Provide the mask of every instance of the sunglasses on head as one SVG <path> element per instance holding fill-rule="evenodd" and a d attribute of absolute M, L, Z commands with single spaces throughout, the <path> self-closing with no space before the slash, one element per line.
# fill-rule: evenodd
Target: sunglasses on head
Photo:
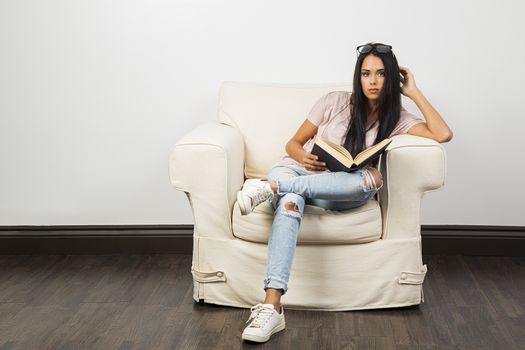
<path fill-rule="evenodd" d="M 361 45 L 356 48 L 356 49 L 359 54 L 363 54 L 367 53 L 371 51 L 375 48 L 375 50 L 379 53 L 386 53 L 391 51 L 392 47 L 393 46 L 381 44 L 364 44 L 366 45 Z"/>

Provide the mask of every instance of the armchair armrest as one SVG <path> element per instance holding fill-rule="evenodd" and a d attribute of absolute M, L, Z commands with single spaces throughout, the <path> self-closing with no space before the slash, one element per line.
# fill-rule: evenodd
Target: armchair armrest
<path fill-rule="evenodd" d="M 201 125 L 188 133 L 173 146 L 169 158 L 169 173 L 171 184 L 177 189 L 185 192 L 192 208 L 194 219 L 194 235 L 200 237 L 208 237 L 233 239 L 231 220 L 233 206 L 236 200 L 236 194 L 244 182 L 244 147 L 242 135 L 233 127 L 215 122 L 210 122 Z"/>
<path fill-rule="evenodd" d="M 420 212 L 421 200 L 424 193 L 439 190 L 444 184 L 446 173 L 446 153 L 444 147 L 439 143 L 431 139 L 405 134 L 392 137 L 392 141 L 381 158 L 379 169 L 382 173 L 384 185 L 379 192 L 379 200 L 381 208 L 383 224 L 383 232 L 382 239 L 389 239 L 410 238 L 420 235 Z"/>

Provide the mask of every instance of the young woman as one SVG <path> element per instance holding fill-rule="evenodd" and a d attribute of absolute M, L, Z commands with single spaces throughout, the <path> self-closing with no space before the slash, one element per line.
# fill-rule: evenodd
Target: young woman
<path fill-rule="evenodd" d="M 312 108 L 307 118 L 286 145 L 287 154 L 271 168 L 266 179 L 253 181 L 238 193 L 238 202 L 243 216 L 248 214 L 261 203 L 269 199 L 275 211 L 275 215 L 268 244 L 267 270 L 264 285 L 266 296 L 264 302 L 251 308 L 251 316 L 241 338 L 260 342 L 268 341 L 272 334 L 285 328 L 284 310 L 280 302 L 281 296 L 287 292 L 287 285 L 301 220 L 306 203 L 332 210 L 344 210 L 364 205 L 382 186 L 381 172 L 371 166 L 351 172 L 329 172 L 322 161 L 310 153 L 315 141 L 322 138 L 343 145 L 354 155 L 386 138 L 405 133 L 430 138 L 440 142 L 448 142 L 452 137 L 452 132 L 440 115 L 416 86 L 413 74 L 408 68 L 399 66 L 391 46 L 378 43 L 369 43 L 357 47 L 358 54 L 353 81 L 353 93 L 342 91 L 331 92 L 320 98 Z M 413 100 L 425 117 L 426 122 L 409 113 L 401 105 L 401 93 Z"/>

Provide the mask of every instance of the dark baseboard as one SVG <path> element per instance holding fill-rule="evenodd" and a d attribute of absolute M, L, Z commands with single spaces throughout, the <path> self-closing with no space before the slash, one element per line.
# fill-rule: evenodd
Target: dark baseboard
<path fill-rule="evenodd" d="M 0 226 L 0 254 L 192 254 L 192 241 L 193 225 L 91 225 L 89 226 Z M 503 226 L 441 225 L 423 225 L 421 229 L 423 254 L 503 256 L 525 256 L 525 227 Z"/>
<path fill-rule="evenodd" d="M 488 256 L 525 256 L 525 227 L 515 226 L 489 226 L 467 225 L 422 225 L 421 229 L 423 254 L 477 255 Z"/>
<path fill-rule="evenodd" d="M 85 226 L 0 226 L 0 254 L 191 254 L 193 245 L 192 239 L 193 231 L 193 225 L 89 225 Z"/>

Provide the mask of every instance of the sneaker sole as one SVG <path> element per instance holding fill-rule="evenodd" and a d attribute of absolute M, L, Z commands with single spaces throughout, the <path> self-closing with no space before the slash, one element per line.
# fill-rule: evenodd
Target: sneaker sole
<path fill-rule="evenodd" d="M 240 211 L 242 215 L 246 215 L 250 213 L 248 211 L 247 213 L 247 209 L 244 205 L 244 201 L 243 203 L 241 192 L 238 192 L 237 195 L 237 201 Z"/>
<path fill-rule="evenodd" d="M 272 335 L 276 333 L 285 329 L 285 322 L 282 322 L 284 323 L 278 325 L 273 329 L 272 330 L 269 335 L 265 337 L 263 336 L 259 336 L 251 334 L 242 334 L 242 338 L 243 340 L 247 340 L 255 342 L 265 342 L 269 340 L 271 336 Z"/>

